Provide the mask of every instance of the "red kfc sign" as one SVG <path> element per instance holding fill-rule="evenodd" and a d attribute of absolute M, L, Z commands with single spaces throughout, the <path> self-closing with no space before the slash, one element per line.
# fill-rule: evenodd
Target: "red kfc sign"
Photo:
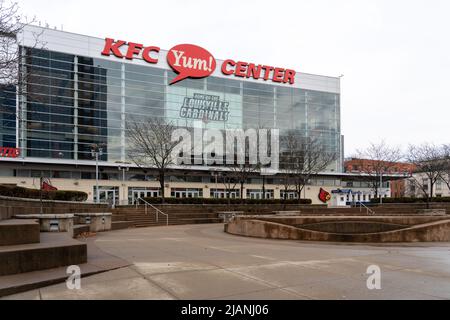
<path fill-rule="evenodd" d="M 191 44 L 180 44 L 169 50 L 167 56 L 167 61 L 169 65 L 178 75 L 169 82 L 172 84 L 187 78 L 202 78 L 210 75 L 216 70 L 216 61 L 212 54 L 204 48 Z M 279 68 L 271 66 L 250 63 L 228 59 L 223 62 L 221 67 L 221 71 L 224 75 L 245 78 L 262 79 L 266 81 L 270 80 L 279 83 L 283 83 L 294 84 L 296 72 L 290 69 Z M 118 58 L 132 60 L 136 57 L 138 57 L 151 64 L 157 64 L 159 60 L 160 47 L 150 46 L 145 47 L 141 43 L 128 42 L 121 40 L 116 41 L 110 38 L 105 38 L 105 46 L 101 54 L 107 56 L 113 55 Z"/>
<path fill-rule="evenodd" d="M 129 60 L 133 60 L 135 56 L 141 56 L 146 62 L 154 64 L 158 63 L 158 56 L 160 49 L 159 47 L 151 46 L 145 47 L 141 44 L 138 43 L 128 42 L 121 40 L 116 41 L 110 38 L 105 38 L 105 45 L 104 49 L 101 54 L 106 56 L 110 56 L 112 54 L 117 57 L 122 59 L 125 58 Z M 120 50 L 124 46 L 128 47 L 125 53 Z"/>

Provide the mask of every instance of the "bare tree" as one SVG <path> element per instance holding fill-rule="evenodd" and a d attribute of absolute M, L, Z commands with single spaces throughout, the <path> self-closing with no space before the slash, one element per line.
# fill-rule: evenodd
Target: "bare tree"
<path fill-rule="evenodd" d="M 0 0 L 0 84 L 5 85 L 12 85 L 17 86 L 23 75 L 19 75 L 20 67 L 20 61 L 22 57 L 19 40 L 19 36 L 23 33 L 26 27 L 35 21 L 34 17 L 31 21 L 19 13 L 20 9 L 18 3 L 4 0 Z M 45 46 L 39 39 L 43 32 L 30 34 L 34 37 L 32 47 L 33 48 Z"/>
<path fill-rule="evenodd" d="M 230 169 L 233 174 L 232 174 L 236 179 L 237 183 L 239 183 L 240 187 L 240 198 L 243 199 L 244 190 L 244 186 L 249 178 L 260 170 L 260 165 L 258 164 L 254 165 L 250 164 L 244 164 L 240 165 L 232 166 Z"/>
<path fill-rule="evenodd" d="M 289 191 L 295 191 L 295 185 L 296 185 L 294 181 L 294 174 L 287 171 L 285 171 L 280 175 L 281 179 L 284 189 L 283 188 L 284 191 L 283 200 L 287 200 Z"/>
<path fill-rule="evenodd" d="M 391 147 L 386 144 L 384 140 L 378 143 L 371 143 L 367 149 L 357 151 L 357 156 L 356 165 L 358 165 L 358 171 L 365 175 L 368 179 L 369 185 L 374 190 L 375 198 L 382 197 L 379 194 L 379 190 L 382 186 L 380 184 L 383 176 L 389 173 L 397 166 L 397 162 L 402 159 L 402 155 L 401 150 L 397 147 Z"/>
<path fill-rule="evenodd" d="M 450 144 L 448 144 L 442 146 L 442 151 L 441 149 L 443 160 L 442 165 L 443 163 L 443 168 L 441 173 L 440 178 L 447 186 L 450 191 Z"/>
<path fill-rule="evenodd" d="M 407 157 L 408 161 L 416 167 L 409 180 L 418 188 L 419 188 L 426 200 L 428 205 L 434 194 L 434 187 L 437 181 L 444 175 L 445 169 L 445 158 L 444 149 L 433 144 L 423 144 L 418 146 L 410 145 L 409 147 Z"/>
<path fill-rule="evenodd" d="M 128 156 L 136 165 L 144 170 L 154 168 L 157 170 L 162 200 L 164 203 L 165 191 L 165 176 L 169 166 L 173 165 L 175 160 L 172 155 L 172 152 L 177 145 L 179 141 L 172 141 L 172 134 L 176 127 L 171 122 L 167 122 L 162 118 L 150 118 L 140 122 L 131 122 L 127 123 L 127 132 L 130 144 L 129 149 Z"/>
<path fill-rule="evenodd" d="M 231 191 L 234 190 L 237 185 L 239 181 L 239 179 L 237 173 L 233 171 L 228 171 L 230 172 L 223 172 L 221 175 L 223 184 L 225 188 L 226 198 L 228 199 L 228 203 L 230 206 L 231 202 Z"/>
<path fill-rule="evenodd" d="M 311 137 L 301 137 L 291 132 L 281 138 L 282 144 L 284 151 L 281 152 L 280 159 L 281 157 L 280 166 L 286 182 L 285 187 L 285 195 L 290 186 L 288 184 L 292 184 L 300 202 L 302 197 L 301 194 L 305 187 L 309 182 L 312 177 L 325 170 L 332 162 L 336 160 L 337 156 L 335 152 L 330 152 L 326 147 L 319 139 Z"/>
<path fill-rule="evenodd" d="M 17 84 L 19 67 L 18 63 L 20 58 L 20 49 L 18 44 L 17 37 L 22 31 L 24 27 L 23 19 L 19 12 L 18 4 L 0 0 L 0 84 Z"/>

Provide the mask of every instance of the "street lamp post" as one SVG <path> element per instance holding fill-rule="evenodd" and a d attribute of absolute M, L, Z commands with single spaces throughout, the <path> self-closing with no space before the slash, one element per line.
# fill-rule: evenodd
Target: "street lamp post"
<path fill-rule="evenodd" d="M 42 191 L 43 187 L 43 174 L 41 170 L 40 179 L 40 209 L 40 214 L 43 214 L 43 189 Z"/>
<path fill-rule="evenodd" d="M 218 198 L 218 174 L 219 173 L 215 172 L 215 187 L 216 189 L 215 192 L 216 190 L 215 194 L 215 198 Z"/>
<path fill-rule="evenodd" d="M 95 157 L 96 163 L 96 201 L 94 202 L 98 203 L 100 202 L 99 195 L 99 179 L 98 172 L 99 174 L 98 166 L 99 156 L 102 156 L 103 154 L 103 147 L 96 144 L 94 145 L 92 145 L 91 153 L 92 157 Z"/>
<path fill-rule="evenodd" d="M 380 195 L 380 204 L 382 204 L 382 193 L 381 195 L 382 191 L 382 171 L 380 174 L 380 193 L 379 191 Z"/>
<path fill-rule="evenodd" d="M 219 173 L 216 168 L 212 172 L 213 177 L 214 175 L 215 181 L 215 189 L 214 198 L 219 198 L 218 195 L 218 179 Z"/>
<path fill-rule="evenodd" d="M 116 163 L 120 164 L 119 165 L 118 167 L 119 171 L 122 171 L 122 177 L 123 195 L 123 203 L 127 202 L 126 201 L 126 190 L 125 186 L 126 176 L 126 172 L 128 172 L 130 163 L 126 162 L 117 161 Z"/>
<path fill-rule="evenodd" d="M 269 176 L 273 176 L 275 173 L 270 170 L 270 169 L 262 167 L 260 167 L 260 175 L 262 178 L 262 189 L 263 197 L 261 198 L 265 199 L 267 198 L 266 195 L 266 177 Z"/>

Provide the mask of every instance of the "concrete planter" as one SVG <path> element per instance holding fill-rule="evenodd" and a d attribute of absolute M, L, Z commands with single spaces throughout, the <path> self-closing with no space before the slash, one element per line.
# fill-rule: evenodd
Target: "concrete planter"
<path fill-rule="evenodd" d="M 80 223 L 83 224 L 89 225 L 90 231 L 91 232 L 99 232 L 111 230 L 112 220 L 112 213 L 75 213 L 74 215 L 78 217 Z"/>
<path fill-rule="evenodd" d="M 20 219 L 34 219 L 39 220 L 40 226 L 40 232 L 68 232 L 72 233 L 73 229 L 73 222 L 74 214 L 31 214 L 29 215 L 15 215 L 15 218 Z"/>

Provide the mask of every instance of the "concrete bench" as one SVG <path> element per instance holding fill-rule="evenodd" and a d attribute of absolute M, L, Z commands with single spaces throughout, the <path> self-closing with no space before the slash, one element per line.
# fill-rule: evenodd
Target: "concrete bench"
<path fill-rule="evenodd" d="M 84 224 L 89 225 L 90 232 L 98 232 L 111 230 L 112 226 L 112 213 L 73 213 L 78 219 L 80 224 Z"/>
<path fill-rule="evenodd" d="M 74 214 L 28 214 L 30 215 L 24 214 L 20 214 L 15 216 L 16 219 L 30 219 L 39 220 L 40 228 L 40 232 L 73 232 L 73 222 Z"/>
<path fill-rule="evenodd" d="M 301 214 L 301 211 L 273 211 L 273 215 L 274 214 L 278 216 L 296 216 Z"/>
<path fill-rule="evenodd" d="M 216 212 L 218 213 L 218 217 L 222 219 L 224 223 L 229 223 L 235 216 L 239 215 L 243 215 L 244 213 L 244 211 L 219 211 L 221 212 Z"/>

